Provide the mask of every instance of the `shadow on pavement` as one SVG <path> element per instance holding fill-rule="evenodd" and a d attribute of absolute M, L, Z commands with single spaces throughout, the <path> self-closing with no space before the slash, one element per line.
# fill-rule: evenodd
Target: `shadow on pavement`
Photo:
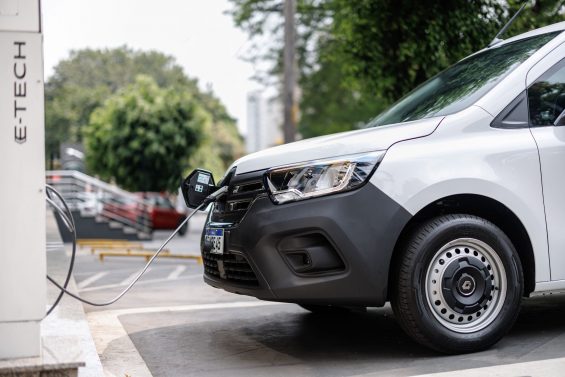
<path fill-rule="evenodd" d="M 562 317 L 565 310 L 565 296 L 527 299 L 514 329 L 500 342 L 488 351 L 460 356 L 447 356 L 435 353 L 415 343 L 405 335 L 395 321 L 390 308 L 372 309 L 365 313 L 355 313 L 327 316 L 312 314 L 292 305 L 277 305 L 262 307 L 207 311 L 127 315 L 119 317 L 154 376 L 199 375 L 261 376 L 270 375 L 350 376 L 368 373 L 386 376 L 399 376 L 448 371 L 563 357 L 565 352 L 565 322 Z"/>

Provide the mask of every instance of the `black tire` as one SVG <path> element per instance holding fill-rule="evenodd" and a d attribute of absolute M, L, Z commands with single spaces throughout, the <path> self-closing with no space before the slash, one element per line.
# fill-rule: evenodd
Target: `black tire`
<path fill-rule="evenodd" d="M 180 228 L 178 233 L 180 236 L 184 236 L 188 231 L 188 222 L 187 222 Z M 180 220 L 177 226 L 181 224 L 184 220 L 184 218 Z"/>
<path fill-rule="evenodd" d="M 441 216 L 430 220 L 415 229 L 402 245 L 395 260 L 391 284 L 391 302 L 396 318 L 406 333 L 419 343 L 440 352 L 451 354 L 474 352 L 486 349 L 501 339 L 510 329 L 518 316 L 523 290 L 523 275 L 520 260 L 511 241 L 496 225 L 484 219 L 472 215 L 455 214 Z M 479 250 L 485 250 L 498 256 L 485 260 L 479 252 L 473 260 L 474 248 L 457 248 L 457 243 L 465 244 L 468 240 L 487 247 Z M 463 272 L 471 271 L 475 266 L 467 263 L 472 260 L 477 266 L 482 259 L 485 268 L 476 271 L 486 271 L 490 277 L 469 280 L 469 274 Z M 477 302 L 461 307 L 464 294 L 469 294 L 469 301 L 478 296 Z M 450 318 L 458 310 L 470 311 L 460 317 Z M 438 274 L 437 263 L 445 266 Z M 495 269 L 500 279 L 493 279 Z M 440 289 L 439 301 L 436 289 L 438 285 Z M 468 323 L 452 323 L 462 319 Z M 453 305 L 455 295 L 460 298 Z M 434 285 L 438 276 L 440 283 Z"/>

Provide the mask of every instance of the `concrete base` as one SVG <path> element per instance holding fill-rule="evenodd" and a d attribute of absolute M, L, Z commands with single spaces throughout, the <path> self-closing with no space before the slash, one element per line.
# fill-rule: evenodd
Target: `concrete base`
<path fill-rule="evenodd" d="M 40 352 L 40 322 L 28 321 L 30 322 L 6 322 L 0 323 L 0 337 L 3 341 L 0 344 L 0 359 L 31 357 L 39 356 Z"/>

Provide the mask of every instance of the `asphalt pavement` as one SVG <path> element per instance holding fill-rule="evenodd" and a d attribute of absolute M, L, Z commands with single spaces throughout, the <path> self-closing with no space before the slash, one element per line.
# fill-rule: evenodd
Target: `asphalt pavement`
<path fill-rule="evenodd" d="M 388 306 L 362 312 L 344 313 L 330 316 L 312 314 L 295 305 L 263 302 L 249 297 L 236 295 L 209 287 L 202 281 L 202 266 L 191 260 L 163 259 L 157 261 L 148 273 L 121 301 L 109 307 L 85 307 L 98 352 L 107 375 L 112 376 L 309 376 L 411 376 L 420 375 L 449 376 L 565 376 L 565 295 L 526 299 L 516 325 L 504 339 L 488 351 L 460 356 L 447 356 L 435 353 L 415 343 L 402 332 Z M 88 299 L 103 301 L 112 297 L 125 287 L 144 263 L 143 258 L 125 257 L 106 258 L 103 262 L 83 249 L 78 257 L 75 277 L 81 295 Z M 174 240 L 170 247 L 171 252 L 196 254 L 204 216 L 199 215 L 187 236 Z M 168 232 L 159 232 L 149 247 L 166 238 Z"/>

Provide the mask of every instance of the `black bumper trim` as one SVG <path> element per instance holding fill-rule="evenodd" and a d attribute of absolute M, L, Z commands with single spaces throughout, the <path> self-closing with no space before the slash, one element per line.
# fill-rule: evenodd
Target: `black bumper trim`
<path fill-rule="evenodd" d="M 236 293 L 257 297 L 261 299 L 288 302 L 345 305 L 382 306 L 386 301 L 389 268 L 394 247 L 400 233 L 411 217 L 410 213 L 372 184 L 367 184 L 358 190 L 341 194 L 280 205 L 275 205 L 266 197 L 257 198 L 241 222 L 233 227 L 226 228 L 226 253 L 243 253 L 257 277 L 258 287 L 249 287 L 205 273 L 205 281 L 212 286 Z M 287 262 L 280 251 L 281 241 L 309 233 L 323 234 L 328 240 L 344 263 L 343 270 L 309 275 L 297 273 Z"/>

